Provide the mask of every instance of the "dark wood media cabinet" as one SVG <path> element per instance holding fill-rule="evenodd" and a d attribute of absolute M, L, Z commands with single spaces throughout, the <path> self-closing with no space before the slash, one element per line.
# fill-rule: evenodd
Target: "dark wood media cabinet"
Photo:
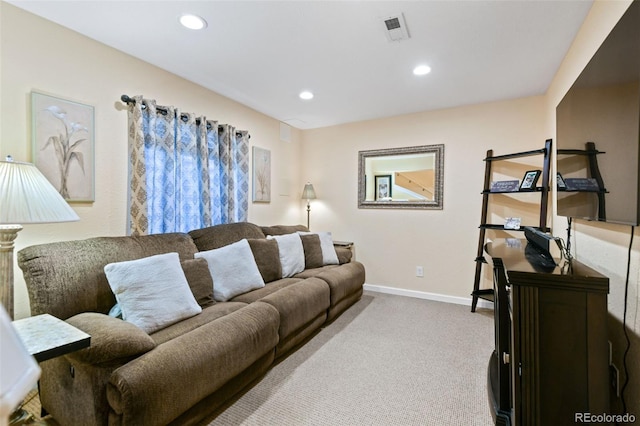
<path fill-rule="evenodd" d="M 556 267 L 539 262 L 539 254 L 522 239 L 504 239 L 486 243 L 487 262 L 493 265 L 495 302 L 494 307 L 496 339 L 494 352 L 490 358 L 488 370 L 488 392 L 490 407 L 496 425 L 537 426 L 555 425 L 576 425 L 576 413 L 609 414 L 609 354 L 607 332 L 607 297 L 609 289 L 609 279 L 574 259 L 571 263 Z"/>

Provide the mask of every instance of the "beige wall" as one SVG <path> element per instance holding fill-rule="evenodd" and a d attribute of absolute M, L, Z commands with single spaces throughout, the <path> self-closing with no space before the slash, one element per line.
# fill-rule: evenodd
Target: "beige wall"
<path fill-rule="evenodd" d="M 249 204 L 249 220 L 260 224 L 287 223 L 300 223 L 305 219 L 300 200 L 300 170 L 298 166 L 300 131 L 293 129 L 291 142 L 280 142 L 280 122 L 155 67 L 2 2 L 0 20 L 1 78 L 0 156 L 12 155 L 17 161 L 32 161 L 30 119 L 30 92 L 34 90 L 92 105 L 95 109 L 95 169 L 96 199 L 94 203 L 72 205 L 81 218 L 79 222 L 50 225 L 26 225 L 17 238 L 16 251 L 26 246 L 44 242 L 84 238 L 101 235 L 124 235 L 126 231 L 127 143 L 127 113 L 119 99 L 122 94 L 139 95 L 156 99 L 159 104 L 169 104 L 251 131 L 251 144 L 272 150 L 272 202 L 268 204 Z M 16 267 L 16 318 L 29 315 L 28 299 L 21 271 Z"/>
<path fill-rule="evenodd" d="M 613 360 L 622 369 L 622 358 L 626 345 L 624 336 L 622 332 L 627 254 L 631 231 L 630 226 L 604 224 L 577 220 L 574 224 L 574 253 L 579 260 L 589 265 L 610 278 L 609 311 L 609 335 L 614 345 Z M 627 8 L 631 2 L 626 1 L 596 1 L 556 75 L 549 89 L 546 97 L 548 120 L 551 126 L 549 131 L 555 133 L 555 109 L 575 80 Z M 638 316 L 640 251 L 637 241 L 639 234 L 636 229 L 635 234 L 636 240 L 631 255 L 631 266 L 628 290 L 627 317 L 627 324 L 632 345 L 627 358 L 631 378 L 626 393 L 627 410 L 632 410 L 636 415 L 640 414 L 640 327 L 640 320 Z M 556 235 L 567 236 L 563 231 L 567 226 L 565 218 L 555 216 L 554 221 L 554 228 Z M 620 400 L 614 400 L 614 406 L 619 408 Z"/>
<path fill-rule="evenodd" d="M 440 294 L 467 299 L 472 289 L 481 209 L 484 163 L 487 149 L 493 148 L 495 155 L 540 148 L 551 135 L 546 132 L 544 101 L 541 96 L 522 99 L 427 112 L 306 131 L 302 135 L 303 168 L 309 170 L 309 178 L 314 184 L 318 198 L 312 205 L 312 229 L 331 230 L 335 239 L 355 241 L 358 260 L 366 264 L 368 284 L 415 291 Z M 415 210 L 357 209 L 357 171 L 358 151 L 364 150 L 444 143 L 444 210 Z M 416 266 L 424 266 L 425 278 L 415 277 Z"/>

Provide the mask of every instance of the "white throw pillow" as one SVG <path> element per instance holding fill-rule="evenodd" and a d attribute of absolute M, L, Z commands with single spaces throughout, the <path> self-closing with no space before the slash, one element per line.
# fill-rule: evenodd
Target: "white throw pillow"
<path fill-rule="evenodd" d="M 282 268 L 282 277 L 285 278 L 290 277 L 305 270 L 305 256 L 301 238 L 297 233 L 272 236 L 267 236 L 268 239 L 275 239 L 278 244 L 279 255 Z"/>
<path fill-rule="evenodd" d="M 104 268 L 105 273 L 111 288 L 122 311 L 122 319 L 134 324 L 149 334 L 168 326 L 183 319 L 191 317 L 202 311 L 191 291 L 181 266 L 178 253 L 167 253 L 134 260 L 107 264 Z"/>
<path fill-rule="evenodd" d="M 319 232 L 315 233 L 309 232 L 298 231 L 299 234 L 304 235 L 316 234 L 319 236 L 321 247 L 324 265 L 339 264 L 339 262 L 335 248 L 333 243 L 332 236 L 331 232 Z"/>
<path fill-rule="evenodd" d="M 235 243 L 216 249 L 196 253 L 193 257 L 200 258 L 204 258 L 207 262 L 213 281 L 213 286 L 214 300 L 224 302 L 236 296 L 258 288 L 264 287 L 265 284 L 259 270 L 247 239 L 244 239 Z"/>

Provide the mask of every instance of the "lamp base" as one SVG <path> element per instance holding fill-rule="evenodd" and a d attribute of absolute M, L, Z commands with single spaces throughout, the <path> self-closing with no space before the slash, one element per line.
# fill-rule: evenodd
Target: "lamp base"
<path fill-rule="evenodd" d="M 14 288 L 13 261 L 14 241 L 19 231 L 24 228 L 20 225 L 0 225 L 0 301 L 11 319 L 14 320 Z"/>

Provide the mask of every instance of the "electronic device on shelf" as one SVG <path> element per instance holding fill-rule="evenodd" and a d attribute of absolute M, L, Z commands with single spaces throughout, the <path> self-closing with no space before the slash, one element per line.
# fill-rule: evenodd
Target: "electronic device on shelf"
<path fill-rule="evenodd" d="M 528 242 L 525 252 L 525 256 L 530 263 L 537 269 L 543 270 L 552 269 L 557 266 L 554 257 L 559 257 L 562 247 L 560 239 L 544 232 L 534 227 L 526 226 L 524 229 L 524 234 Z"/>

